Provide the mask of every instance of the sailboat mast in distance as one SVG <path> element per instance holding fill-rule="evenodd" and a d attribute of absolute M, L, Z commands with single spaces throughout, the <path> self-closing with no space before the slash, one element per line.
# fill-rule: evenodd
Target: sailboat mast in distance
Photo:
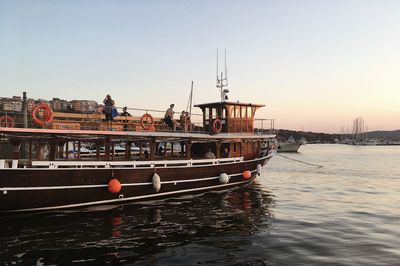
<path fill-rule="evenodd" d="M 193 91 L 194 81 L 192 81 L 191 84 L 191 89 L 189 97 L 188 102 L 186 109 L 186 111 L 189 111 L 189 116 L 191 116 L 192 115 L 191 110 L 192 112 L 193 96 Z"/>

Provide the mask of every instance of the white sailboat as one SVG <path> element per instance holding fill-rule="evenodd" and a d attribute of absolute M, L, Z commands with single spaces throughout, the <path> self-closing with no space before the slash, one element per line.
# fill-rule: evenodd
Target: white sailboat
<path fill-rule="evenodd" d="M 365 145 L 372 146 L 377 144 L 374 140 L 370 140 L 368 139 L 368 135 L 367 133 L 368 129 L 365 125 L 364 118 L 361 116 L 353 120 L 353 128 L 350 140 L 348 144 L 357 145 Z"/>

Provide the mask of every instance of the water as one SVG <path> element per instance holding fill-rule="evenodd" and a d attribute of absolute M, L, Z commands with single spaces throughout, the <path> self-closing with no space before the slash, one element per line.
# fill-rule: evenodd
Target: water
<path fill-rule="evenodd" d="M 217 193 L 213 192 L 158 201 L 137 203 L 110 209 L 97 208 L 86 210 L 5 217 L 0 218 L 0 261 L 5 265 L 137 265 L 197 265 L 201 264 L 230 265 L 400 265 L 400 146 L 362 147 L 339 145 L 307 145 L 300 148 L 300 154 L 283 154 L 287 157 L 323 166 L 317 167 L 297 162 L 278 156 L 272 159 L 262 175 L 251 185 Z"/>

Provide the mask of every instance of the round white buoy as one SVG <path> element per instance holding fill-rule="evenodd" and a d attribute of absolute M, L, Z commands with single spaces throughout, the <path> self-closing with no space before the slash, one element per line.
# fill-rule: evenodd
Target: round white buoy
<path fill-rule="evenodd" d="M 229 176 L 225 173 L 221 173 L 219 177 L 219 179 L 220 183 L 225 184 L 227 184 L 229 181 Z"/>
<path fill-rule="evenodd" d="M 262 168 L 261 164 L 257 164 L 257 173 L 259 176 L 262 172 Z"/>
<path fill-rule="evenodd" d="M 161 183 L 160 176 L 156 173 L 154 173 L 152 179 L 153 187 L 156 192 L 158 192 L 159 191 L 161 187 Z"/>

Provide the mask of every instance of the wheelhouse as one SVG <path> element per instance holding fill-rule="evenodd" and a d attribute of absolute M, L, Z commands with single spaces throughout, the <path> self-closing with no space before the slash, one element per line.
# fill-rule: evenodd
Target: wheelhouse
<path fill-rule="evenodd" d="M 254 118 L 256 110 L 261 107 L 264 107 L 265 105 L 247 103 L 233 102 L 215 102 L 213 103 L 199 104 L 194 106 L 201 108 L 203 113 L 203 127 L 206 132 L 215 133 L 216 129 L 215 128 L 216 121 L 221 121 L 221 130 L 217 130 L 220 132 L 227 133 L 254 133 Z"/>

